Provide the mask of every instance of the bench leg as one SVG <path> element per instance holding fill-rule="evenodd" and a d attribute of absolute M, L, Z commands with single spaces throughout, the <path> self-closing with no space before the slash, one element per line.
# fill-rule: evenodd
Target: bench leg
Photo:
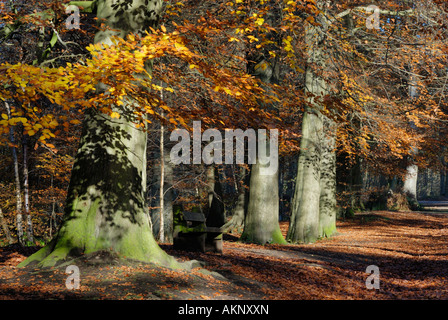
<path fill-rule="evenodd" d="M 207 234 L 206 245 L 206 251 L 213 252 L 222 253 L 223 251 L 223 243 L 222 238 L 223 238 L 222 234 L 210 233 Z"/>

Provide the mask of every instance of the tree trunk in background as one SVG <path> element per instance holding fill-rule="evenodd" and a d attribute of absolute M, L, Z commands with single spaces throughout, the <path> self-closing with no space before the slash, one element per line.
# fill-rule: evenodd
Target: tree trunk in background
<path fill-rule="evenodd" d="M 330 236 L 334 231 L 333 222 L 336 217 L 335 194 L 335 157 L 334 152 L 335 131 L 334 124 L 325 119 L 326 127 L 331 129 L 323 131 L 324 116 L 320 112 L 323 103 L 316 100 L 322 97 L 327 93 L 327 85 L 324 79 L 318 75 L 318 71 L 325 68 L 325 56 L 323 44 L 322 30 L 316 30 L 316 28 L 325 28 L 325 18 L 321 16 L 322 25 L 314 26 L 307 24 L 305 34 L 305 38 L 308 48 L 308 55 L 307 68 L 305 76 L 306 91 L 312 95 L 309 101 L 312 107 L 307 107 L 303 116 L 302 125 L 302 134 L 295 191 L 292 206 L 290 225 L 287 236 L 287 240 L 294 243 L 314 243 L 321 235 Z M 320 218 L 324 220 L 320 224 Z M 317 72 L 312 69 L 318 68 Z M 321 1 L 319 7 L 323 6 Z"/>
<path fill-rule="evenodd" d="M 417 191 L 418 166 L 414 164 L 410 164 L 406 169 L 406 174 L 403 186 L 403 191 L 407 197 L 410 206 L 414 209 L 418 208 Z M 409 92 L 408 92 L 410 99 L 418 97 L 418 91 L 416 83 L 415 76 L 411 75 L 409 81 Z M 413 148 L 413 154 L 417 154 L 418 152 L 417 148 Z M 415 128 L 414 124 L 411 125 Z"/>
<path fill-rule="evenodd" d="M 239 174 L 237 175 L 234 174 L 234 179 L 237 180 L 238 178 L 238 182 L 235 181 L 236 188 L 238 192 L 237 200 L 233 212 L 232 217 L 223 227 L 224 231 L 230 232 L 235 229 L 238 232 L 242 232 L 244 227 L 244 222 L 247 211 L 249 194 L 248 188 L 250 181 L 250 174 L 245 166 L 237 166 L 239 169 Z"/>
<path fill-rule="evenodd" d="M 403 189 L 406 194 L 415 199 L 417 198 L 417 184 L 418 170 L 418 166 L 414 165 L 409 165 L 406 170 L 406 178 L 404 182 Z"/>
<path fill-rule="evenodd" d="M 20 244 L 24 246 L 24 241 L 23 234 L 24 236 L 23 225 L 23 221 L 22 208 L 23 206 L 21 192 L 21 188 L 18 161 L 17 150 L 15 146 L 14 130 L 12 126 L 9 129 L 10 141 L 12 145 L 11 148 L 13 158 L 14 174 L 15 178 L 16 196 L 16 219 L 17 239 Z M 5 106 L 7 111 L 8 119 L 12 118 L 11 117 L 11 110 L 8 102 L 5 100 Z"/>
<path fill-rule="evenodd" d="M 165 173 L 164 138 L 164 126 L 161 122 L 160 137 L 160 172 L 159 201 L 160 205 L 159 216 L 160 221 L 159 224 L 159 236 L 158 238 L 161 243 L 165 242 L 164 213 L 165 213 L 164 200 L 165 191 L 164 188 Z M 163 117 L 163 112 L 162 115 Z M 162 98 L 163 101 L 163 97 Z"/>
<path fill-rule="evenodd" d="M 223 194 L 222 187 L 220 182 L 218 169 L 216 165 L 210 165 L 206 168 L 208 191 L 208 211 L 206 215 L 206 223 L 207 227 L 214 227 L 221 228 L 225 223 L 225 210 L 223 200 Z"/>
<path fill-rule="evenodd" d="M 164 159 L 163 170 L 164 171 L 163 178 L 163 192 L 160 188 L 162 184 L 161 179 L 162 175 L 161 172 L 162 166 L 154 166 L 152 171 L 153 179 L 151 183 L 152 187 L 151 198 L 152 196 L 151 207 L 155 208 L 150 211 L 153 233 L 157 240 L 167 243 L 172 243 L 173 239 L 173 202 L 174 198 L 173 191 L 173 165 L 170 159 L 169 153 L 164 150 L 163 155 Z M 163 235 L 163 241 L 160 237 L 160 229 L 162 225 L 164 226 Z M 163 212 L 163 225 L 161 222 L 161 212 Z M 163 193 L 163 204 L 159 201 Z M 163 210 L 161 211 L 162 206 Z"/>
<path fill-rule="evenodd" d="M 33 228 L 32 217 L 30 211 L 29 190 L 29 186 L 28 163 L 28 135 L 25 134 L 22 139 L 23 151 L 23 177 L 24 181 L 23 185 L 24 189 L 24 204 L 26 217 L 27 233 L 27 239 L 32 245 L 34 242 Z"/>
<path fill-rule="evenodd" d="M 80 141 L 80 146 L 76 155 L 69 188 L 64 219 L 57 236 L 45 247 L 19 265 L 23 266 L 36 263 L 41 267 L 53 266 L 69 258 L 100 251 L 106 251 L 127 258 L 166 265 L 177 266 L 177 262 L 159 247 L 152 234 L 147 213 L 146 194 L 146 159 L 147 133 L 135 127 L 132 116 L 132 108 L 125 99 L 122 115 L 119 119 L 112 119 L 108 116 L 92 109 L 86 116 Z M 162 4 L 162 0 L 134 0 L 132 4 L 107 0 L 99 0 L 97 17 L 113 30 L 99 31 L 95 37 L 95 43 L 111 43 L 110 36 L 117 35 L 124 38 L 128 33 L 144 30 L 156 25 Z M 151 73 L 151 64 L 147 64 L 147 71 Z M 104 86 L 99 86 L 98 91 L 105 90 Z"/>

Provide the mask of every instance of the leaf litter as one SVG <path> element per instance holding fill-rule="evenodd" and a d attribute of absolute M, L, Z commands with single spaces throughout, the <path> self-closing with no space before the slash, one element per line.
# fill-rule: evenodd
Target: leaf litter
<path fill-rule="evenodd" d="M 286 245 L 260 245 L 238 242 L 238 234 L 225 235 L 223 254 L 179 251 L 167 243 L 160 246 L 180 261 L 198 260 L 205 266 L 188 271 L 181 271 L 164 268 L 155 265 L 135 262 L 131 263 L 118 261 L 107 264 L 90 264 L 80 265 L 80 287 L 76 290 L 69 290 L 65 284 L 68 275 L 63 267 L 41 270 L 20 269 L 15 266 L 40 248 L 23 248 L 15 244 L 0 249 L 0 300 L 73 299 L 167 300 L 171 299 L 192 300 L 224 299 L 267 300 L 349 300 L 448 299 L 448 213 L 378 211 L 357 214 L 354 219 L 337 221 L 338 233 L 333 237 L 320 240 L 314 244 Z M 365 269 L 370 265 L 378 266 L 380 273 L 380 289 L 368 289 L 366 285 L 369 275 Z M 288 222 L 281 222 L 282 232 L 286 234 Z"/>

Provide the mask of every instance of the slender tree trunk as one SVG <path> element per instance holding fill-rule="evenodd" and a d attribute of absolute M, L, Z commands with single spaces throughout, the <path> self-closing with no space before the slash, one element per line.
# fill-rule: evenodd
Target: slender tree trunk
<path fill-rule="evenodd" d="M 30 211 L 29 190 L 29 185 L 28 162 L 28 135 L 25 134 L 23 138 L 23 177 L 24 181 L 23 185 L 24 189 L 24 205 L 26 217 L 27 231 L 27 239 L 30 243 L 34 243 L 33 227 L 32 218 Z"/>
<path fill-rule="evenodd" d="M 159 196 L 160 206 L 159 239 L 160 242 L 165 242 L 164 227 L 164 210 L 165 212 L 164 203 L 164 187 L 165 171 L 164 144 L 164 126 L 162 122 L 161 124 L 160 135 L 160 192 Z"/>
<path fill-rule="evenodd" d="M 404 181 L 403 190 L 408 199 L 409 205 L 410 203 L 411 208 L 415 209 L 418 207 L 417 192 L 418 165 L 413 164 L 409 164 L 406 169 L 406 173 Z M 416 83 L 415 76 L 411 75 L 409 81 L 409 91 L 408 93 L 410 98 L 416 98 L 418 95 L 418 89 Z M 413 153 L 417 155 L 418 151 L 417 148 L 414 148 Z M 412 122 L 411 127 L 416 127 Z"/>
<path fill-rule="evenodd" d="M 162 184 L 161 180 L 162 176 L 161 169 L 162 171 L 162 166 L 155 166 L 151 172 L 154 178 L 151 182 L 152 189 L 151 196 L 151 205 L 154 209 L 151 210 L 150 215 L 152 222 L 152 230 L 154 235 L 159 242 L 170 243 L 173 241 L 173 165 L 170 160 L 170 156 L 166 149 L 167 147 L 165 144 L 163 154 L 163 191 L 161 190 Z M 163 241 L 160 237 L 160 228 L 163 227 Z M 163 198 L 162 203 L 160 200 L 162 196 Z"/>
<path fill-rule="evenodd" d="M 177 262 L 159 247 L 152 234 L 147 214 L 146 195 L 146 158 L 147 136 L 146 132 L 136 127 L 133 122 L 131 105 L 124 99 L 124 106 L 120 108 L 122 115 L 119 119 L 113 119 L 93 109 L 86 114 L 79 148 L 74 163 L 68 194 L 65 215 L 57 236 L 52 242 L 19 265 L 24 266 L 37 261 L 41 267 L 54 266 L 68 258 L 100 251 L 111 252 L 121 257 L 173 266 L 178 266 Z M 162 0 L 134 0 L 131 4 L 109 0 L 99 0 L 97 16 L 99 21 L 103 21 L 114 30 L 98 31 L 94 42 L 111 44 L 110 37 L 115 34 L 124 37 L 127 33 L 140 31 L 156 24 L 162 4 Z M 151 67 L 149 63 L 146 70 L 151 73 Z M 100 86 L 97 91 L 106 90 Z"/>
<path fill-rule="evenodd" d="M 17 150 L 15 146 L 14 130 L 13 127 L 10 127 L 9 131 L 13 161 L 15 181 L 16 197 L 16 222 L 17 236 L 18 242 L 22 245 L 24 245 L 24 239 L 23 234 L 24 236 L 23 225 L 23 217 L 22 213 L 23 207 L 21 192 L 21 186 L 20 181 L 18 161 Z M 9 120 L 11 117 L 11 110 L 8 102 L 5 100 L 6 111 L 7 109 L 7 113 Z"/>
<path fill-rule="evenodd" d="M 212 205 L 213 199 L 214 198 L 215 198 L 214 192 L 216 180 L 215 182 L 215 167 L 214 165 L 210 165 L 206 167 L 206 179 L 208 198 L 208 208 L 210 209 Z"/>

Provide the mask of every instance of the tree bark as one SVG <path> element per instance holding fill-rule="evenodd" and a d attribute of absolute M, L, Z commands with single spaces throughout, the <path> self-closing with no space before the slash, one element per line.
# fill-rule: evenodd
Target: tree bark
<path fill-rule="evenodd" d="M 33 227 L 32 218 L 30 210 L 29 191 L 29 185 L 28 162 L 28 135 L 24 134 L 22 141 L 23 151 L 23 177 L 24 181 L 23 185 L 24 189 L 24 205 L 26 218 L 27 232 L 27 239 L 32 245 L 34 242 Z"/>
<path fill-rule="evenodd" d="M 407 165 L 403 186 L 403 191 L 407 197 L 409 204 L 413 209 L 417 209 L 419 205 L 417 198 L 417 186 L 418 170 L 418 166 L 414 164 Z M 411 99 L 418 97 L 418 90 L 415 77 L 411 75 L 409 79 L 409 90 L 408 94 Z M 419 149 L 415 148 L 413 150 L 413 154 L 417 154 Z M 412 122 L 410 127 L 416 127 Z"/>
<path fill-rule="evenodd" d="M 120 257 L 178 267 L 178 262 L 168 255 L 159 247 L 152 234 L 147 213 L 146 196 L 146 159 L 147 133 L 134 125 L 131 108 L 125 99 L 120 119 L 113 119 L 93 109 L 86 114 L 79 148 L 76 156 L 69 187 L 65 215 L 57 236 L 45 247 L 18 266 L 25 266 L 37 262 L 40 267 L 50 267 L 72 257 L 102 251 L 112 252 Z M 110 38 L 114 35 L 124 37 L 129 33 L 145 30 L 156 24 L 162 4 L 161 0 L 146 1 L 142 0 L 134 0 L 131 4 L 123 2 L 116 3 L 112 0 L 99 0 L 97 16 L 99 21 L 103 21 L 114 30 L 99 31 L 95 37 L 95 43 L 111 43 Z M 148 72 L 151 73 L 151 65 L 147 64 Z"/>
<path fill-rule="evenodd" d="M 17 148 L 13 145 L 15 144 L 14 131 L 13 127 L 9 128 L 10 141 L 12 145 L 11 148 L 13 159 L 16 193 L 16 219 L 17 239 L 20 244 L 24 245 L 23 217 L 22 213 L 23 207 L 21 192 L 21 188 L 18 163 Z M 7 111 L 8 119 L 12 118 L 11 117 L 11 110 L 8 102 L 5 100 L 5 106 Z"/>
<path fill-rule="evenodd" d="M 152 171 L 154 179 L 155 180 L 150 183 L 152 187 L 151 198 L 151 205 L 154 209 L 151 210 L 152 229 L 154 235 L 159 241 L 167 243 L 172 243 L 173 239 L 173 165 L 170 159 L 169 152 L 163 151 L 163 163 L 163 184 L 161 182 L 162 174 L 161 175 L 162 166 L 155 166 Z M 160 229 L 163 225 L 163 241 L 160 237 Z M 163 195 L 163 204 L 160 200 Z M 163 185 L 163 192 L 160 188 Z M 162 214 L 162 222 L 160 219 Z"/>
<path fill-rule="evenodd" d="M 244 230 L 240 240 L 248 242 L 260 244 L 273 243 L 282 244 L 286 244 L 280 229 L 279 222 L 279 204 L 278 181 L 278 170 L 273 174 L 262 175 L 260 171 L 263 167 L 267 167 L 270 165 L 265 165 L 258 161 L 251 166 L 249 197 L 249 201 L 244 224 Z"/>
<path fill-rule="evenodd" d="M 317 136 L 322 127 L 321 117 L 316 112 L 308 109 L 303 116 L 302 129 L 302 134 L 298 164 L 298 168 L 295 191 L 293 199 L 290 224 L 287 236 L 287 240 L 294 243 L 311 243 L 316 241 L 319 236 L 319 218 L 320 196 L 321 192 L 320 187 L 320 155 Z"/>
<path fill-rule="evenodd" d="M 220 182 L 218 169 L 216 165 L 212 164 L 206 168 L 207 181 L 208 191 L 208 210 L 206 220 L 206 225 L 209 227 L 214 227 L 221 228 L 225 223 L 225 210 L 223 200 L 223 196 L 222 187 Z"/>
<path fill-rule="evenodd" d="M 159 241 L 163 243 L 165 241 L 164 214 L 164 210 L 165 212 L 164 203 L 164 191 L 165 185 L 164 187 L 165 175 L 165 170 L 164 147 L 164 126 L 162 122 L 161 124 L 160 135 L 160 191 L 159 195 L 160 207 L 160 211 L 159 234 Z M 163 101 L 163 97 L 161 97 L 162 99 Z"/>
<path fill-rule="evenodd" d="M 236 166 L 239 168 L 239 172 L 238 176 L 234 174 L 233 175 L 235 182 L 235 187 L 238 193 L 236 204 L 231 218 L 230 220 L 226 222 L 222 228 L 227 232 L 230 232 L 235 229 L 240 232 L 242 232 L 244 228 L 244 222 L 247 211 L 249 194 L 248 188 L 250 181 L 250 175 L 244 166 Z"/>
<path fill-rule="evenodd" d="M 337 202 L 336 197 L 336 155 L 335 150 L 336 144 L 335 133 L 336 131 L 334 122 L 328 118 L 324 118 L 324 127 L 329 129 L 327 133 L 324 131 L 322 154 L 321 161 L 320 193 L 319 212 L 319 238 L 330 237 L 335 233 L 336 229 Z"/>
<path fill-rule="evenodd" d="M 322 236 L 330 236 L 335 230 L 336 207 L 335 192 L 335 156 L 334 152 L 335 136 L 335 124 L 321 114 L 323 102 L 318 100 L 323 98 L 327 91 L 327 85 L 324 79 L 319 75 L 319 71 L 325 68 L 325 56 L 323 44 L 323 31 L 316 28 L 326 28 L 325 17 L 321 17 L 321 25 L 317 26 L 306 25 L 305 38 L 308 48 L 308 58 L 305 79 L 306 89 L 311 95 L 310 99 L 302 120 L 302 134 L 295 191 L 292 206 L 290 225 L 287 236 L 287 240 L 294 243 L 312 243 Z M 330 129 L 324 131 L 324 121 L 325 127 Z"/>
<path fill-rule="evenodd" d="M 287 244 L 281 232 L 279 224 L 279 188 L 278 163 L 274 174 L 270 167 L 271 164 L 261 158 L 265 156 L 272 162 L 274 156 L 278 162 L 278 148 L 276 151 L 277 155 L 270 154 L 270 137 L 266 135 L 266 155 L 260 156 L 260 132 L 258 132 L 257 143 L 257 156 L 256 163 L 251 165 L 249 195 L 247 211 L 244 223 L 244 229 L 240 239 L 244 241 L 261 244 L 272 243 Z M 269 62 L 264 59 L 256 65 L 250 71 L 264 83 L 269 83 L 277 76 L 274 69 Z M 266 90 L 270 90 L 269 86 L 264 86 Z M 269 104 L 265 107 L 270 108 Z"/>

